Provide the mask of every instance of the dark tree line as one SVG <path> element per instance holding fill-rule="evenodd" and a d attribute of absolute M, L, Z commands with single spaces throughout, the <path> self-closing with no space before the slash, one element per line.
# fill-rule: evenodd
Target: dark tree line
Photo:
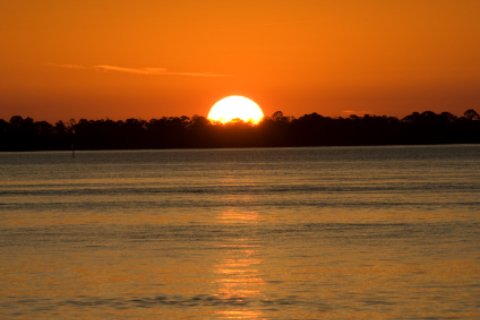
<path fill-rule="evenodd" d="M 82 119 L 77 122 L 73 120 L 67 123 L 60 121 L 54 124 L 43 121 L 35 121 L 29 117 L 14 116 L 8 121 L 0 119 L 0 151 L 31 150 L 106 149 L 182 148 L 239 147 L 276 147 L 299 146 L 423 144 L 468 143 L 480 143 L 480 115 L 472 108 L 459 117 L 447 112 L 438 114 L 430 111 L 420 113 L 416 112 L 400 119 L 394 117 L 366 115 L 335 118 L 325 117 L 316 113 L 304 115 L 298 118 L 288 117 L 279 111 L 264 119 L 259 125 L 255 126 L 239 121 L 223 125 L 210 123 L 206 118 L 199 116 L 166 117 L 148 120 L 130 119 L 119 121 L 107 120 L 92 120 Z"/>

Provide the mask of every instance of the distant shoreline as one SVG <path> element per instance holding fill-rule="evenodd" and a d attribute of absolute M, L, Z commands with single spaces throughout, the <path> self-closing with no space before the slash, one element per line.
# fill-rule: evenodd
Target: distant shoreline
<path fill-rule="evenodd" d="M 475 110 L 469 109 L 461 117 L 445 112 L 439 114 L 429 111 L 413 113 L 401 119 L 393 117 L 368 115 L 360 116 L 352 115 L 347 118 L 332 118 L 313 113 L 297 118 L 285 116 L 280 112 L 276 112 L 270 117 L 266 117 L 257 125 L 236 121 L 225 124 L 216 124 L 201 116 L 187 117 L 166 117 L 151 120 L 131 119 L 116 121 L 107 119 L 101 120 L 82 119 L 78 121 L 50 123 L 17 116 L 12 117 L 9 121 L 0 119 L 0 151 L 19 151 L 130 150 L 237 148 L 314 147 L 343 146 L 377 146 L 475 144 L 480 144 L 480 116 Z"/>
<path fill-rule="evenodd" d="M 237 149 L 241 150 L 256 149 L 295 149 L 318 148 L 359 148 L 380 147 L 378 148 L 387 147 L 432 147 L 439 146 L 437 147 L 448 146 L 457 147 L 466 146 L 464 147 L 473 146 L 480 146 L 480 142 L 476 142 L 472 143 L 446 143 L 424 144 L 401 144 L 379 145 L 323 145 L 301 146 L 273 146 L 251 147 L 246 146 L 242 147 L 191 147 L 177 148 L 173 147 L 169 148 L 142 148 L 120 149 L 75 149 L 74 152 L 96 152 L 94 151 L 104 152 L 113 151 L 111 152 L 122 151 L 163 151 L 161 150 L 172 151 L 179 150 L 177 151 L 202 150 L 228 150 Z M 73 150 L 65 149 L 38 149 L 36 150 L 0 150 L 0 154 L 13 153 L 47 152 L 56 152 L 69 153 Z"/>

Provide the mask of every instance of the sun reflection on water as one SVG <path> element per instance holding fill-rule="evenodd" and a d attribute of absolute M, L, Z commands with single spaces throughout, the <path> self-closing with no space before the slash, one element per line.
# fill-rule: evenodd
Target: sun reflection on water
<path fill-rule="evenodd" d="M 262 312 L 255 307 L 255 302 L 264 298 L 264 292 L 265 282 L 259 267 L 263 263 L 258 251 L 259 247 L 258 240 L 252 233 L 244 232 L 241 237 L 231 239 L 227 242 L 221 245 L 225 253 L 224 257 L 215 265 L 214 272 L 216 276 L 217 294 L 222 299 L 231 299 L 237 302 L 234 306 L 230 306 L 226 307 L 222 310 L 216 310 L 215 315 L 220 319 L 262 319 Z M 244 226 L 248 232 L 249 226 L 255 227 L 258 222 L 258 213 L 254 212 L 247 212 L 225 211 L 217 217 L 218 222 L 223 224 Z"/>

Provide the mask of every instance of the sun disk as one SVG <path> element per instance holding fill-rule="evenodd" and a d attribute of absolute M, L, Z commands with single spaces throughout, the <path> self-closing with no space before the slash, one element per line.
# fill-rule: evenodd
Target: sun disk
<path fill-rule="evenodd" d="M 262 110 L 259 105 L 250 99 L 243 96 L 238 96 L 229 96 L 222 99 L 215 103 L 211 108 L 207 117 L 211 121 L 215 122 L 226 123 L 237 120 L 254 124 L 258 124 L 263 119 L 264 115 Z"/>

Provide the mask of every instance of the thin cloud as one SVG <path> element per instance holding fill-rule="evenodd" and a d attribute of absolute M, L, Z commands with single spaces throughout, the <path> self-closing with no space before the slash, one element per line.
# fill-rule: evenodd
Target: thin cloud
<path fill-rule="evenodd" d="M 166 73 L 168 69 L 162 68 L 134 68 L 117 66 L 109 65 L 98 65 L 91 67 L 94 69 L 98 71 L 111 72 L 117 72 L 133 74 L 144 75 L 162 75 Z"/>
<path fill-rule="evenodd" d="M 175 76 L 198 77 L 230 77 L 233 75 L 212 73 L 198 72 L 182 72 L 170 71 L 166 68 L 152 67 L 145 67 L 139 68 L 127 67 L 111 65 L 103 64 L 105 65 L 85 66 L 73 64 L 56 64 L 50 63 L 49 65 L 51 66 L 69 69 L 86 70 L 91 70 L 103 72 L 113 72 L 131 74 L 135 75 L 158 76 Z"/>

